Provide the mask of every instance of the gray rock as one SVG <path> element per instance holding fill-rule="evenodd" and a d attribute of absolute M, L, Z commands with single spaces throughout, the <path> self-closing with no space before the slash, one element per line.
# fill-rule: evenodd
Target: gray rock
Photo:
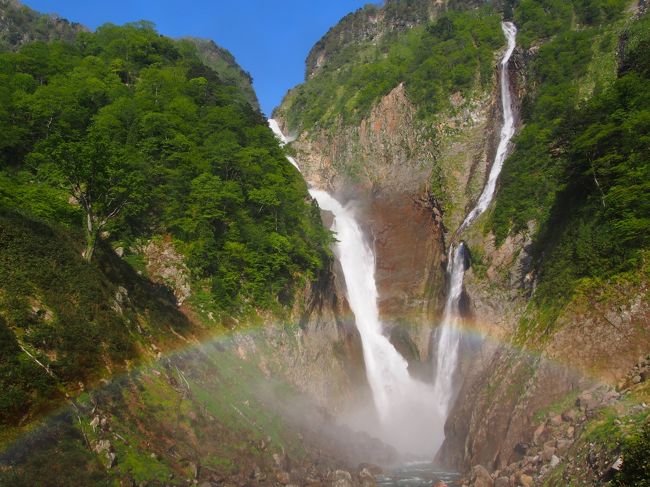
<path fill-rule="evenodd" d="M 112 468 L 116 465 L 117 461 L 116 454 L 113 452 L 108 452 L 107 454 L 108 464 L 108 468 Z"/>
<path fill-rule="evenodd" d="M 638 384 L 642 382 L 642 377 L 639 375 L 637 375 L 632 378 L 632 383 L 634 384 Z"/>
<path fill-rule="evenodd" d="M 494 485 L 494 487 L 510 487 L 511 485 L 509 477 L 502 476 L 504 477 L 499 477 L 495 480 Z"/>
<path fill-rule="evenodd" d="M 560 464 L 560 459 L 558 456 L 554 455 L 553 454 L 551 458 L 549 464 L 551 468 L 555 468 L 556 466 Z"/>

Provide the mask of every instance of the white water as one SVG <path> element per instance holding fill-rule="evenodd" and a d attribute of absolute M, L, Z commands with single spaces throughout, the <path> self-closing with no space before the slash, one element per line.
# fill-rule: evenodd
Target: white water
<path fill-rule="evenodd" d="M 399 353 L 383 333 L 377 305 L 378 294 L 375 279 L 375 255 L 367 243 L 351 209 L 344 207 L 325 191 L 311 189 L 310 193 L 318 202 L 321 209 L 332 212 L 334 219 L 332 229 L 336 234 L 337 242 L 334 249 L 343 270 L 347 291 L 348 302 L 355 316 L 355 320 L 361 339 L 367 376 L 380 421 L 378 430 L 372 432 L 404 453 L 429 455 L 439 447 L 440 425 L 431 417 L 430 406 L 435 398 L 429 385 L 414 379 L 409 375 L 407 362 Z"/>
<path fill-rule="evenodd" d="M 467 216 L 458 230 L 460 232 L 467 228 L 474 220 L 486 210 L 491 202 L 495 192 L 496 184 L 504 163 L 510 143 L 515 131 L 510 84 L 508 72 L 508 64 L 516 45 L 516 38 L 517 30 L 514 24 L 510 22 L 502 22 L 502 29 L 507 40 L 508 45 L 507 50 L 501 61 L 500 72 L 500 85 L 503 119 L 503 124 L 500 135 L 500 139 L 495 158 L 490 171 L 487 183 L 484 188 L 475 207 Z"/>
<path fill-rule="evenodd" d="M 462 292 L 465 267 L 465 246 L 462 242 L 455 248 L 450 244 L 448 259 L 449 288 L 442 321 L 440 328 L 435 358 L 434 381 L 434 390 L 436 399 L 437 413 L 444 425 L 458 388 L 455 378 L 458 366 L 461 336 L 460 328 L 461 320 L 459 305 Z M 467 216 L 459 228 L 458 233 L 470 226 L 477 217 L 485 211 L 491 202 L 495 192 L 496 183 L 502 168 L 514 131 L 514 120 L 508 69 L 508 63 L 515 48 L 517 30 L 513 23 L 503 22 L 502 27 L 508 46 L 500 64 L 500 80 L 503 120 L 499 143 L 493 164 L 490 171 L 487 183 L 475 207 Z"/>
<path fill-rule="evenodd" d="M 438 417 L 443 423 L 446 419 L 456 391 L 454 377 L 457 367 L 459 355 L 459 347 L 461 335 L 459 326 L 461 318 L 458 306 L 462 292 L 465 268 L 464 255 L 464 246 L 462 242 L 456 249 L 450 245 L 448 258 L 449 290 L 443 316 L 442 324 L 440 328 L 435 359 L 434 393 L 436 400 L 436 406 Z"/>
<path fill-rule="evenodd" d="M 327 192 L 310 187 L 309 192 L 323 210 L 331 212 L 334 218 L 331 230 L 335 232 L 337 241 L 334 250 L 343 270 L 349 304 L 355 317 L 355 322 L 361 339 L 366 372 L 379 422 L 366 417 L 360 421 L 369 432 L 397 448 L 399 452 L 430 456 L 440 445 L 442 434 L 442 424 L 432 418 L 431 409 L 434 399 L 431 386 L 410 377 L 407 362 L 399 353 L 384 334 L 377 305 L 378 295 L 375 278 L 375 256 L 367 242 L 351 208 L 343 206 Z M 269 120 L 269 125 L 281 142 L 286 141 L 275 120 Z"/>
<path fill-rule="evenodd" d="M 281 146 L 285 145 L 290 141 L 282 132 L 276 120 L 274 119 L 268 119 L 268 125 L 279 140 Z M 300 172 L 301 172 L 300 168 L 294 158 L 290 156 L 287 156 L 287 160 Z"/>

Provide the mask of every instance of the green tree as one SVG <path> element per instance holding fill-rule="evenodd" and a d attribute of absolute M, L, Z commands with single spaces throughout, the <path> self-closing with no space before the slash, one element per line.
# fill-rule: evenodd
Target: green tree
<path fill-rule="evenodd" d="M 54 181 L 62 185 L 83 209 L 85 218 L 84 227 L 86 238 L 86 244 L 82 256 L 89 262 L 92 258 L 97 240 L 107 225 L 122 213 L 128 204 L 138 204 L 144 188 L 144 179 L 137 164 L 133 162 L 132 155 L 110 143 L 106 137 L 92 133 L 87 138 L 77 142 L 63 142 L 54 147 L 51 153 L 51 163 L 43 165 L 44 169 Z"/>

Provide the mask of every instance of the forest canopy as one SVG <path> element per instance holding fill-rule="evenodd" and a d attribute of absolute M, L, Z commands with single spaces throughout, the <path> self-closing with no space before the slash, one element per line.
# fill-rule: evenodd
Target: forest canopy
<path fill-rule="evenodd" d="M 235 312 L 247 306 L 266 307 L 289 300 L 299 282 L 314 278 L 328 257 L 329 234 L 321 228 L 318 211 L 307 195 L 305 183 L 285 157 L 262 115 L 251 107 L 241 89 L 203 64 L 191 43 L 175 41 L 158 34 L 152 24 L 143 21 L 120 26 L 105 24 L 94 33 L 80 32 L 74 42 L 28 43 L 16 52 L 0 53 L 0 202 L 26 215 L 67 227 L 76 232 L 84 228 L 91 258 L 94 241 L 102 234 L 127 249 L 138 240 L 169 234 L 185 256 L 195 279 L 217 308 Z"/>

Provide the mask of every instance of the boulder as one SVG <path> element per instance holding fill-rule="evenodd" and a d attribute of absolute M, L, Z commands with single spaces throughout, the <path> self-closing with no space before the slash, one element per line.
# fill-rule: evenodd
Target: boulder
<path fill-rule="evenodd" d="M 560 464 L 560 459 L 558 456 L 554 455 L 552 455 L 549 464 L 551 468 L 555 468 L 556 466 Z"/>
<path fill-rule="evenodd" d="M 486 468 L 481 465 L 475 465 L 472 470 L 472 479 L 474 487 L 494 487 L 494 482 Z"/>
<path fill-rule="evenodd" d="M 519 484 L 523 487 L 533 487 L 534 483 L 534 481 L 532 477 L 528 475 L 524 474 L 521 474 L 519 478 Z"/>
<path fill-rule="evenodd" d="M 562 439 L 557 441 L 556 450 L 556 454 L 560 456 L 565 456 L 567 453 L 572 443 L 572 441 L 564 439 Z"/>
<path fill-rule="evenodd" d="M 511 485 L 509 477 L 502 476 L 497 478 L 494 483 L 494 487 L 510 487 Z"/>
<path fill-rule="evenodd" d="M 553 455 L 554 457 L 556 450 L 556 448 L 552 446 L 550 446 L 547 442 L 544 446 L 544 448 L 542 454 L 542 461 L 546 463 L 550 461 Z"/>
<path fill-rule="evenodd" d="M 352 477 L 350 473 L 346 471 L 342 470 L 336 470 L 332 476 L 332 487 L 353 487 L 354 485 L 352 481 Z"/>
<path fill-rule="evenodd" d="M 576 421 L 578 417 L 578 413 L 576 410 L 572 409 L 566 411 L 562 413 L 562 418 L 564 421 L 572 423 Z"/>
<path fill-rule="evenodd" d="M 279 471 L 276 475 L 276 479 L 280 484 L 285 485 L 289 484 L 290 482 L 290 474 L 287 472 L 283 471 Z"/>
<path fill-rule="evenodd" d="M 589 392 L 584 392 L 586 393 L 581 394 L 576 401 L 576 405 L 581 411 L 586 412 L 592 410 L 597 407 L 598 401 L 594 398 L 593 394 Z"/>
<path fill-rule="evenodd" d="M 360 483 L 361 487 L 376 487 L 377 483 L 375 478 L 372 472 L 368 468 L 363 468 L 359 473 Z"/>

